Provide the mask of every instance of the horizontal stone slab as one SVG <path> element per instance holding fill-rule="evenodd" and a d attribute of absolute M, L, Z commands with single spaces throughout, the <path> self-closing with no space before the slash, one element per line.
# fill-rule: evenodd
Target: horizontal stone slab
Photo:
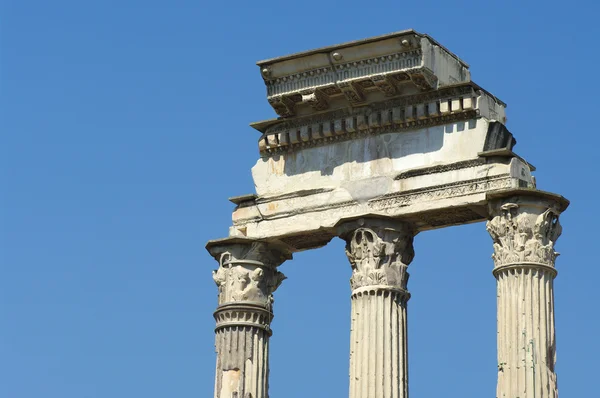
<path fill-rule="evenodd" d="M 465 119 L 436 126 L 420 126 L 404 131 L 396 131 L 377 134 L 352 134 L 352 139 L 330 141 L 328 145 L 306 146 L 296 151 L 261 158 L 252 169 L 252 173 L 257 194 L 261 197 L 280 195 L 306 190 L 351 186 L 364 179 L 392 179 L 402 173 L 406 173 L 426 167 L 438 167 L 459 162 L 477 159 L 482 152 L 500 149 L 511 151 L 515 141 L 510 132 L 503 126 L 482 117 L 468 117 L 474 114 L 466 112 Z"/>
<path fill-rule="evenodd" d="M 230 235 L 281 241 L 294 251 L 303 250 L 324 245 L 336 234 L 335 227 L 342 219 L 372 215 L 403 219 L 412 222 L 419 231 L 445 226 L 485 220 L 487 216 L 486 195 L 508 189 L 533 188 L 535 184 L 528 165 L 518 158 L 486 158 L 482 157 L 430 170 L 422 174 L 408 175 L 399 174 L 396 178 L 369 178 L 343 187 L 308 190 L 269 197 L 258 197 L 239 204 L 233 214 L 233 225 L 230 229 Z"/>

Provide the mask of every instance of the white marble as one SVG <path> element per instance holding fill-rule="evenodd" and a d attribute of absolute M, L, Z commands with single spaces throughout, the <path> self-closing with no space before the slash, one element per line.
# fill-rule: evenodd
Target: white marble
<path fill-rule="evenodd" d="M 351 281 L 352 295 L 350 350 L 350 398 L 408 398 L 408 351 L 407 328 L 407 303 L 410 297 L 407 288 L 408 275 L 407 268 L 415 255 L 412 244 L 414 232 L 409 224 L 378 219 L 361 219 L 341 225 L 339 229 L 342 237 L 346 240 L 346 253 L 353 269 Z"/>
<path fill-rule="evenodd" d="M 291 256 L 275 246 L 246 239 L 233 238 L 219 241 L 210 241 L 206 248 L 219 263 L 219 268 L 212 273 L 219 290 L 219 305 L 215 311 L 216 329 L 215 345 L 217 357 L 214 398 L 268 398 L 269 356 L 269 339 L 272 333 L 270 326 L 273 315 L 273 293 L 286 277 L 275 268 Z"/>
<path fill-rule="evenodd" d="M 486 226 L 494 242 L 494 274 L 497 280 L 498 372 L 497 397 L 544 398 L 558 398 L 557 381 L 555 370 L 556 348 L 554 321 L 554 304 L 553 281 L 557 273 L 554 267 L 557 254 L 553 247 L 562 230 L 558 220 L 560 211 L 556 204 L 538 197 L 531 198 L 522 196 L 514 198 L 504 199 L 491 202 L 494 217 Z"/>

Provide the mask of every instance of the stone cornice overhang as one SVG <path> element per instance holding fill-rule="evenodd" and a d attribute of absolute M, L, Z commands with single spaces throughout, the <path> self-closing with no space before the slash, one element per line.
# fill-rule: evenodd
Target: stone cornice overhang
<path fill-rule="evenodd" d="M 257 62 L 267 90 L 267 99 L 277 114 L 282 117 L 289 117 L 331 109 L 339 109 L 349 106 L 358 106 L 368 104 L 380 95 L 392 97 L 411 91 L 423 91 L 434 90 L 453 83 L 470 81 L 469 66 L 430 37 L 411 30 L 407 30 L 377 37 L 331 46 Z"/>
<path fill-rule="evenodd" d="M 350 140 L 363 135 L 372 135 L 390 132 L 397 132 L 439 125 L 466 120 L 481 116 L 480 105 L 478 99 L 483 93 L 496 104 L 506 108 L 506 104 L 473 82 L 443 87 L 437 90 L 385 100 L 360 107 L 352 107 L 290 119 L 282 118 L 253 123 L 250 126 L 263 133 L 259 141 L 259 151 L 262 157 L 266 157 L 284 152 L 291 152 L 304 147 L 326 145 L 334 141 Z"/>
<path fill-rule="evenodd" d="M 473 90 L 482 92 L 494 99 L 499 104 L 506 108 L 507 104 L 487 90 L 476 83 L 472 81 L 471 82 L 449 85 L 435 91 L 416 94 L 411 96 L 399 97 L 398 99 L 404 98 L 404 100 L 399 102 L 407 103 L 413 100 L 417 102 L 421 102 L 426 99 L 430 98 L 437 99 L 446 97 L 450 97 L 458 91 L 455 91 L 461 87 L 466 86 L 472 87 Z M 315 115 L 310 115 L 303 117 L 299 117 L 292 119 L 279 117 L 250 123 L 249 126 L 262 134 L 266 133 L 269 128 L 280 125 L 289 121 L 293 121 L 310 120 L 311 118 L 319 116 L 319 114 Z M 325 112 L 320 114 L 323 116 L 328 114 Z M 435 94 L 439 91 L 440 95 Z"/>
<path fill-rule="evenodd" d="M 205 246 L 206 250 L 218 261 L 220 261 L 220 255 L 230 250 L 231 247 L 235 245 L 244 246 L 249 246 L 257 242 L 262 242 L 266 243 L 267 239 L 257 239 L 249 237 L 236 235 L 238 236 L 229 236 L 224 238 L 209 240 Z M 276 249 L 288 259 L 292 259 L 292 254 L 288 249 L 287 245 L 279 245 L 275 244 L 270 246 L 274 250 Z"/>
<path fill-rule="evenodd" d="M 420 33 L 412 29 L 407 29 L 402 31 L 392 32 L 387 34 L 346 42 L 335 45 L 331 45 L 319 48 L 287 55 L 263 60 L 257 62 L 257 66 L 263 66 L 277 62 L 289 60 L 305 56 L 332 51 L 363 44 L 366 44 L 386 39 L 400 37 L 410 35 L 416 35 L 423 38 L 426 38 L 436 45 L 443 49 L 468 69 L 469 65 L 458 57 L 457 55 L 450 51 L 444 46 L 427 34 Z"/>
<path fill-rule="evenodd" d="M 549 202 L 553 203 L 559 213 L 564 212 L 570 204 L 570 201 L 561 195 L 546 191 L 540 190 L 530 187 L 519 187 L 517 188 L 512 188 L 499 190 L 487 193 L 486 196 L 487 201 L 490 202 L 497 200 L 505 200 L 514 199 L 516 202 L 520 199 L 525 198 Z"/>

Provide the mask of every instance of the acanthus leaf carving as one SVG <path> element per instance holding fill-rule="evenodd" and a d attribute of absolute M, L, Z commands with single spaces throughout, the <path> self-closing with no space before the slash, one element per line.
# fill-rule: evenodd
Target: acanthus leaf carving
<path fill-rule="evenodd" d="M 408 278 L 407 267 L 414 257 L 413 240 L 413 235 L 411 231 L 400 231 L 383 228 L 358 228 L 347 237 L 346 254 L 351 264 L 353 272 L 350 283 L 353 290 L 362 287 L 376 285 L 385 285 L 400 289 L 406 289 Z"/>
<path fill-rule="evenodd" d="M 554 246 L 562 231 L 559 221 L 559 214 L 552 209 L 547 209 L 539 215 L 520 208 L 519 204 L 507 203 L 500 207 L 500 213 L 487 222 L 486 228 L 492 237 L 494 250 L 493 258 L 496 267 L 526 262 L 536 263 L 553 266 L 558 253 L 554 250 Z"/>
<path fill-rule="evenodd" d="M 289 258 L 285 253 L 274 249 L 262 242 L 255 242 L 249 245 L 232 245 L 231 250 L 223 252 L 219 259 L 219 268 L 213 272 L 213 278 L 219 289 L 219 304 L 234 302 L 246 302 L 259 303 L 269 307 L 273 301 L 272 295 L 286 278 L 276 267 Z"/>

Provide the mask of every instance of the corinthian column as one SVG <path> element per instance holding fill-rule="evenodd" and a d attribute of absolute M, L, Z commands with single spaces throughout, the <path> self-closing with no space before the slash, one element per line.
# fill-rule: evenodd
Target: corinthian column
<path fill-rule="evenodd" d="M 498 373 L 497 398 L 558 398 L 555 368 L 555 339 L 553 281 L 556 275 L 555 260 L 558 254 L 554 249 L 554 244 L 560 235 L 559 212 L 566 207 L 565 203 L 540 196 L 516 197 L 491 201 L 491 212 L 493 217 L 487 224 L 487 229 L 493 239 L 495 267 L 493 273 L 497 280 Z"/>
<path fill-rule="evenodd" d="M 413 243 L 413 232 L 408 224 L 377 219 L 361 220 L 356 222 L 343 224 L 341 237 L 346 240 L 346 253 L 352 267 L 352 276 L 350 281 L 352 292 L 351 296 L 352 302 L 350 368 L 350 398 L 408 398 L 407 320 L 406 306 L 410 296 L 407 287 L 408 276 L 407 268 L 414 256 Z"/>
<path fill-rule="evenodd" d="M 219 269 L 213 272 L 213 277 L 219 289 L 218 306 L 214 314 L 217 324 L 215 331 L 217 359 L 215 389 L 214 398 L 268 398 L 269 348 L 269 339 L 272 334 L 271 328 L 273 293 L 286 277 L 275 268 L 291 256 L 286 252 L 263 242 L 238 238 L 230 238 L 225 240 L 208 242 L 207 249 L 219 263 Z"/>

